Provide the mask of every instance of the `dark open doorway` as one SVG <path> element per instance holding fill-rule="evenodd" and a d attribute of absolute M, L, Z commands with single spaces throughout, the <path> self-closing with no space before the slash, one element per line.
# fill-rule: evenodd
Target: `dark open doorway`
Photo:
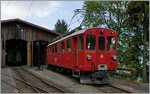
<path fill-rule="evenodd" d="M 40 40 L 36 40 L 38 41 L 34 41 L 33 44 L 33 66 L 37 66 L 38 64 L 39 61 L 41 65 L 44 65 L 46 62 L 46 47 L 48 44 L 48 42 L 46 41 Z"/>
<path fill-rule="evenodd" d="M 13 66 L 26 65 L 27 63 L 27 42 L 23 40 L 19 39 L 10 39 L 12 40 L 7 40 L 6 43 L 6 65 L 9 66 Z"/>

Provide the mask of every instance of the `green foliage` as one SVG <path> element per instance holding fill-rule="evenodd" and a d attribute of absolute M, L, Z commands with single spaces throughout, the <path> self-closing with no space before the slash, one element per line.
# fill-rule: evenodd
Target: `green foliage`
<path fill-rule="evenodd" d="M 89 27 L 90 26 L 96 27 L 99 26 L 104 26 L 108 28 L 109 28 L 116 30 L 120 35 L 122 24 L 124 21 L 126 17 L 125 14 L 126 4 L 129 2 L 124 2 L 120 1 L 116 2 L 117 1 L 86 1 L 84 4 L 84 9 L 85 9 L 87 14 L 86 17 L 85 26 Z"/>
<path fill-rule="evenodd" d="M 148 1 L 144 1 L 140 2 L 141 1 L 133 2 L 133 1 L 128 4 L 127 12 L 128 18 L 129 19 L 126 19 L 125 23 L 128 28 L 132 28 L 133 31 L 134 29 L 134 33 L 135 33 L 130 42 L 131 43 L 132 43 L 130 48 L 128 50 L 129 54 L 130 52 L 130 57 L 128 57 L 128 61 L 133 61 L 131 62 L 136 63 L 134 67 L 136 67 L 136 70 L 137 68 L 139 74 L 142 74 L 143 78 L 143 82 L 148 82 L 147 75 L 147 69 L 146 69 L 148 61 L 148 49 L 147 49 L 149 38 L 147 38 L 147 34 L 149 34 L 149 29 L 148 31 L 149 23 L 149 12 L 148 7 L 149 9 L 149 3 Z M 140 57 L 142 57 L 142 60 L 137 59 Z M 141 63 L 143 64 L 140 64 Z M 142 70 L 144 71 L 141 71 Z"/>
<path fill-rule="evenodd" d="M 55 31 L 59 33 L 64 34 L 66 32 L 67 32 L 68 25 L 67 24 L 63 19 L 61 22 L 59 18 L 55 25 Z"/>

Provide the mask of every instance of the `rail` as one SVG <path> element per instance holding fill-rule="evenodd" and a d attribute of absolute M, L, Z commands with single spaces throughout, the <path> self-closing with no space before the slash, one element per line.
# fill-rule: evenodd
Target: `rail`
<path fill-rule="evenodd" d="M 36 75 L 31 72 L 29 72 L 29 71 L 24 69 L 23 67 L 22 69 L 27 72 L 36 77 L 46 84 L 55 88 L 56 88 L 64 93 L 68 93 L 69 91 L 63 89 L 57 85 L 55 83 L 51 82 L 50 83 L 42 79 Z"/>
<path fill-rule="evenodd" d="M 15 88 L 15 89 L 17 89 L 18 91 L 20 91 L 20 89 L 14 85 L 9 83 L 10 83 L 4 80 L 1 80 L 1 82 L 5 83 Z M 19 93 L 20 93 L 20 92 Z"/>
<path fill-rule="evenodd" d="M 15 77 L 4 74 L 1 74 L 8 77 L 11 77 L 13 79 L 23 83 L 30 86 L 30 84 Z M 34 87 L 39 89 L 46 93 L 50 93 L 49 92 L 41 88 L 34 85 L 33 84 Z M 5 81 L 2 82 L 6 82 L 6 83 L 11 85 L 17 89 L 20 90 L 20 89 L 13 85 Z"/>
<path fill-rule="evenodd" d="M 40 91 L 28 81 L 18 72 L 15 68 L 13 68 L 18 75 L 31 87 L 38 93 L 40 93 Z"/>
<path fill-rule="evenodd" d="M 106 85 L 97 86 L 97 85 L 93 87 L 95 87 L 99 90 L 104 93 L 132 93 L 124 89 L 108 84 L 104 84 Z"/>

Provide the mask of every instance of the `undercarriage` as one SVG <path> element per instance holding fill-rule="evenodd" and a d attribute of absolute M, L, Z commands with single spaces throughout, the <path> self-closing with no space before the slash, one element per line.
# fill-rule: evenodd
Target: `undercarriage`
<path fill-rule="evenodd" d="M 107 71 L 97 71 L 99 72 L 94 72 L 87 74 L 88 73 L 84 74 L 86 73 L 82 74 L 81 72 L 80 77 L 80 82 L 83 84 L 107 84 L 109 81 L 109 75 Z"/>

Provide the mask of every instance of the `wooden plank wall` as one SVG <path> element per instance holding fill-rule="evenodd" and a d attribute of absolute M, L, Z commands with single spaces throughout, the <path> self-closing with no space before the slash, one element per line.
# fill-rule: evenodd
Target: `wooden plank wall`
<path fill-rule="evenodd" d="M 2 36 L 2 40 L 16 39 L 14 38 L 16 38 L 28 41 L 43 40 L 50 42 L 53 38 L 57 36 L 58 35 L 51 34 L 53 33 L 49 33 L 46 31 L 42 30 L 32 27 L 30 27 L 26 25 L 20 24 L 20 28 L 23 30 L 17 30 L 16 25 L 17 24 L 9 24 L 5 25 L 2 25 L 1 29 L 2 33 L 1 32 Z M 18 38 L 17 36 L 18 33 Z"/>
<path fill-rule="evenodd" d="M 2 61 L 2 67 L 5 66 L 5 60 L 6 56 L 5 58 L 6 52 L 6 40 L 15 39 L 21 39 L 27 41 L 28 46 L 27 47 L 27 54 L 28 60 L 27 58 L 28 63 L 27 63 L 29 66 L 33 64 L 30 63 L 32 63 L 33 57 L 33 41 L 42 40 L 50 42 L 53 38 L 57 36 L 56 34 L 50 33 L 41 29 L 36 28 L 22 23 L 8 23 L 6 24 L 1 24 L 1 35 L 4 48 L 3 50 L 2 48 L 2 55 L 1 53 Z M 20 25 L 21 30 L 19 29 L 17 29 L 17 24 Z"/>

